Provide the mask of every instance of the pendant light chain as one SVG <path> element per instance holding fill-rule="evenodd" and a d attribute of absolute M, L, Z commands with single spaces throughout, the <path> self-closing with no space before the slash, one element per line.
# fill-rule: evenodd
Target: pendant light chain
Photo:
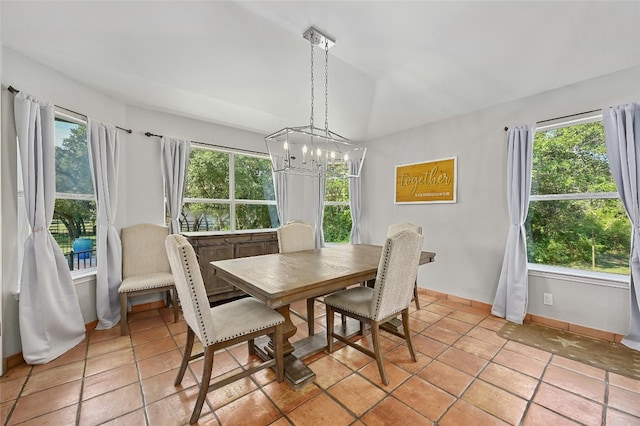
<path fill-rule="evenodd" d="M 325 38 L 325 136 L 329 136 L 328 117 L 328 52 L 329 48 L 328 44 L 328 40 L 329 39 Z"/>
<path fill-rule="evenodd" d="M 312 33 L 310 38 L 311 54 L 310 68 L 311 70 L 311 110 L 310 123 L 311 131 L 313 134 L 314 126 L 314 55 L 315 33 Z"/>

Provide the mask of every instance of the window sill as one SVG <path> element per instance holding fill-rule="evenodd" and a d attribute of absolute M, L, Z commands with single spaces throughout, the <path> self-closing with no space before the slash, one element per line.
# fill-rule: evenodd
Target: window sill
<path fill-rule="evenodd" d="M 88 268 L 81 270 L 72 272 L 71 275 L 74 286 L 90 281 L 94 280 L 97 273 L 97 268 Z M 11 292 L 16 301 L 19 301 L 20 297 L 20 290 L 16 290 Z"/>
<path fill-rule="evenodd" d="M 627 289 L 629 288 L 629 275 L 623 275 L 600 272 L 596 272 L 548 265 L 534 264 L 528 263 L 529 276 L 534 276 L 546 278 L 559 279 L 593 285 Z"/>

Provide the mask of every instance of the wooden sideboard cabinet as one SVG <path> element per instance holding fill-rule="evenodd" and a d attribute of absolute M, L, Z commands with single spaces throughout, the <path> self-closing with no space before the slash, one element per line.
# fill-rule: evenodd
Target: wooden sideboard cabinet
<path fill-rule="evenodd" d="M 245 293 L 223 280 L 214 275 L 210 262 L 220 260 L 253 256 L 275 253 L 279 253 L 277 231 L 239 231 L 234 233 L 206 232 L 184 232 L 183 235 L 190 241 L 197 255 L 210 304 L 218 304 L 228 300 L 244 296 Z"/>

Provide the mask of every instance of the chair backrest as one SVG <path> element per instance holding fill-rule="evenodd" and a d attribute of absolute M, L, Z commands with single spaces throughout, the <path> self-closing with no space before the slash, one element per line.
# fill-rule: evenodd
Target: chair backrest
<path fill-rule="evenodd" d="M 277 229 L 279 249 L 280 253 L 286 253 L 307 250 L 315 249 L 313 230 L 311 226 L 308 223 L 296 221 L 291 221 Z"/>
<path fill-rule="evenodd" d="M 409 223 L 395 223 L 397 224 L 392 224 L 388 226 L 387 238 L 400 232 L 408 230 L 416 232 L 419 234 L 422 234 L 422 226 L 416 225 Z"/>
<path fill-rule="evenodd" d="M 413 290 L 416 279 L 420 256 L 423 244 L 423 236 L 413 231 L 403 231 L 387 238 L 381 255 L 374 287 L 374 295 L 372 301 L 371 311 L 375 320 L 381 320 L 408 307 L 413 296 Z"/>
<path fill-rule="evenodd" d="M 168 227 L 150 224 L 140 224 L 122 228 L 121 233 L 122 255 L 122 269 L 123 279 L 131 276 L 165 272 L 171 273 L 171 271 L 164 243 L 165 239 L 169 233 Z"/>
<path fill-rule="evenodd" d="M 210 310 L 208 298 L 195 252 L 188 240 L 184 236 L 177 234 L 172 234 L 166 237 L 165 246 L 179 299 L 181 303 L 184 317 L 188 325 L 204 346 L 208 346 L 215 343 L 214 327 L 213 318 Z"/>

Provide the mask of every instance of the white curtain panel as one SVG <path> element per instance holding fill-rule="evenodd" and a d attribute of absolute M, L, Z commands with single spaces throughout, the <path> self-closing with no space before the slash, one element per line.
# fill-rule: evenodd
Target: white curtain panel
<path fill-rule="evenodd" d="M 528 297 L 528 276 L 526 240 L 524 225 L 527 215 L 530 195 L 533 151 L 533 140 L 535 132 L 535 125 L 524 125 L 509 128 L 507 132 L 508 151 L 507 160 L 507 200 L 509 212 L 510 222 L 504 258 L 495 298 L 492 308 L 492 314 L 518 324 L 522 323 L 527 311 Z"/>
<path fill-rule="evenodd" d="M 15 122 L 20 154 L 26 209 L 31 231 L 25 242 L 19 303 L 19 321 L 23 358 L 29 364 L 42 364 L 53 360 L 78 344 L 85 338 L 85 326 L 67 261 L 57 243 L 49 231 L 53 216 L 55 199 L 55 138 L 53 105 L 38 101 L 22 92 L 16 95 L 14 102 Z"/>
<path fill-rule="evenodd" d="M 636 350 L 640 350 L 640 103 L 634 103 L 617 106 L 603 110 L 603 117 L 605 140 L 610 167 L 616 186 L 632 224 L 630 263 L 630 300 L 631 308 L 629 332 L 622 341 L 623 344 Z"/>
<path fill-rule="evenodd" d="M 323 220 L 325 200 L 326 182 L 326 175 L 322 174 L 318 176 L 317 181 L 316 204 L 317 208 L 316 212 L 315 225 L 315 244 L 316 248 L 323 248 L 325 245 L 323 230 Z M 325 166 L 324 166 L 326 171 L 326 164 Z"/>
<path fill-rule="evenodd" d="M 97 210 L 97 242 L 96 310 L 99 322 L 96 329 L 106 329 L 114 327 L 120 320 L 118 288 L 122 280 L 122 254 L 120 238 L 114 224 L 117 208 L 119 157 L 119 135 L 115 126 L 107 124 L 88 118 L 87 133 L 91 169 L 96 198 Z"/>
<path fill-rule="evenodd" d="M 167 207 L 170 219 L 169 228 L 169 233 L 174 234 L 180 232 L 180 225 L 178 219 L 182 209 L 184 196 L 189 158 L 191 150 L 191 142 L 187 140 L 182 140 L 162 137 L 161 143 L 162 159 L 162 164 L 165 186 L 165 194 L 167 202 Z"/>
<path fill-rule="evenodd" d="M 361 218 L 361 186 L 360 177 L 355 177 L 353 178 L 349 178 L 349 190 L 350 210 L 352 221 L 352 227 L 350 237 L 350 244 L 357 244 L 361 243 L 360 216 Z M 356 174 L 358 171 L 360 160 L 349 160 L 349 174 Z"/>
<path fill-rule="evenodd" d="M 285 225 L 288 220 L 288 174 L 281 172 L 273 172 L 273 178 L 276 202 L 278 218 L 281 226 Z M 283 167 L 283 158 L 275 156 L 274 159 L 278 168 Z"/>

